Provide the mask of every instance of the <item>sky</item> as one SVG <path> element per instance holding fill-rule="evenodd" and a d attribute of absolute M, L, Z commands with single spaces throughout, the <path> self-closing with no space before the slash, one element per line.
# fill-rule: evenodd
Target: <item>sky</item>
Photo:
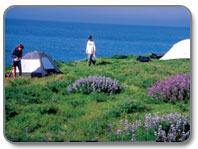
<path fill-rule="evenodd" d="M 123 7 L 67 7 L 37 7 L 18 7 L 10 7 L 5 13 L 5 18 L 22 19 L 40 20 L 51 21 L 61 21 L 72 22 L 91 23 L 114 24 L 139 25 L 143 25 L 164 26 L 181 26 L 190 27 L 190 12 L 185 8 L 181 6 L 173 7 Z"/>

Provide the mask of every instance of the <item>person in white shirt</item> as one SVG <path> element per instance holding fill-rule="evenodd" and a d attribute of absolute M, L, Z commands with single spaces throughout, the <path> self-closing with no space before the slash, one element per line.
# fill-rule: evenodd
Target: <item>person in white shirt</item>
<path fill-rule="evenodd" d="M 95 44 L 91 35 L 88 37 L 88 40 L 86 48 L 86 52 L 88 55 L 88 66 L 90 66 L 92 62 L 95 66 L 96 60 L 95 62 L 92 58 L 94 54 L 94 57 L 96 53 L 96 49 Z"/>

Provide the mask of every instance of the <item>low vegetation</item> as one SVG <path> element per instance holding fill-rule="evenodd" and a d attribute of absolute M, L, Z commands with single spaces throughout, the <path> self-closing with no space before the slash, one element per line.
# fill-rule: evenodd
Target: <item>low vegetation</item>
<path fill-rule="evenodd" d="M 128 120 L 120 120 L 120 123 L 116 131 L 113 131 L 113 127 L 111 124 L 109 127 L 109 136 L 112 141 L 116 140 L 121 141 L 125 141 L 129 140 L 134 141 L 140 141 L 144 140 L 149 141 L 155 140 L 158 142 L 180 142 L 184 141 L 188 139 L 190 135 L 190 121 L 187 117 L 177 113 L 174 114 L 170 113 L 171 114 L 166 114 L 161 117 L 157 114 L 156 113 L 153 117 L 151 114 L 145 114 L 145 119 L 143 122 L 140 120 L 136 120 L 136 122 L 134 123 L 128 123 Z"/>
<path fill-rule="evenodd" d="M 72 93 L 73 92 L 81 92 L 85 94 L 89 94 L 94 92 L 99 93 L 104 93 L 113 94 L 120 93 L 123 88 L 119 85 L 117 80 L 116 79 L 112 80 L 110 77 L 100 76 L 89 76 L 86 78 L 82 78 L 78 80 L 76 80 L 73 84 L 68 86 L 67 89 L 67 91 Z"/>
<path fill-rule="evenodd" d="M 182 73 L 181 75 L 177 74 L 174 76 L 173 74 L 170 78 L 166 77 L 166 78 L 164 81 L 162 80 L 155 82 L 153 86 L 150 88 L 148 88 L 148 96 L 152 96 L 154 98 L 159 100 L 163 100 L 167 102 L 174 102 L 178 100 L 189 100 L 190 98 L 190 73 L 186 74 L 186 75 Z"/>
<path fill-rule="evenodd" d="M 160 61 L 154 59 L 147 63 L 143 63 L 136 61 L 136 56 L 131 55 L 127 56 L 118 55 L 108 58 L 104 57 L 98 58 L 95 66 L 87 66 L 87 60 L 75 62 L 69 62 L 57 61 L 55 62 L 63 74 L 54 74 L 50 76 L 41 78 L 18 78 L 13 81 L 12 78 L 5 80 L 5 136 L 12 141 L 116 141 L 185 141 L 188 137 L 190 128 L 189 124 L 190 114 L 190 96 L 186 97 L 186 100 L 178 100 L 172 103 L 159 100 L 154 96 L 148 96 L 148 88 L 151 88 L 155 82 L 171 77 L 171 75 L 183 74 L 187 75 L 190 71 L 190 60 L 174 60 Z M 111 81 L 118 81 L 117 85 L 120 91 L 113 93 L 104 91 L 88 91 L 84 87 L 82 92 L 79 90 L 70 92 L 69 85 L 72 89 L 76 81 L 85 78 L 89 78 L 89 76 L 100 76 L 111 79 Z M 176 134 L 185 131 L 185 137 L 177 136 L 168 140 L 172 135 L 169 129 L 176 128 L 177 120 L 170 125 L 166 125 L 169 120 L 166 119 L 165 123 L 158 124 L 149 129 L 145 129 L 145 118 L 149 113 L 153 118 L 156 115 L 161 118 L 172 113 L 180 116 L 181 122 L 179 127 L 184 125 L 184 118 L 186 122 L 185 129 L 180 131 L 177 129 Z M 120 120 L 127 123 L 136 125 L 137 129 L 130 131 L 130 135 L 122 135 L 124 130 L 123 123 L 121 128 Z M 7 72 L 10 67 L 6 67 Z M 98 90 L 97 84 L 95 89 Z M 164 136 L 164 130 L 166 134 Z"/>

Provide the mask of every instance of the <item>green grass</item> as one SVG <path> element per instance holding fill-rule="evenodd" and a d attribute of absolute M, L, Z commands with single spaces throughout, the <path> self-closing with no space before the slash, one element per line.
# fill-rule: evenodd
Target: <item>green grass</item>
<path fill-rule="evenodd" d="M 190 60 L 171 60 L 165 61 L 153 60 L 147 63 L 142 63 L 137 61 L 135 56 L 122 56 L 117 55 L 109 58 L 104 57 L 97 59 L 97 62 L 95 66 L 88 67 L 86 60 L 78 62 L 56 62 L 63 74 L 55 74 L 47 77 L 39 78 L 17 78 L 14 82 L 11 78 L 5 81 L 5 134 L 8 139 L 14 141 L 111 141 L 108 134 L 109 124 L 114 125 L 116 127 L 121 119 L 127 119 L 131 122 L 135 122 L 137 120 L 143 120 L 146 113 L 157 114 L 162 115 L 168 113 L 178 112 L 190 117 L 190 101 L 180 101 L 173 104 L 158 101 L 147 96 L 147 88 L 152 86 L 155 81 L 163 79 L 168 76 L 183 72 L 186 73 L 190 72 Z M 127 87 L 119 94 L 108 95 L 101 93 L 94 93 L 87 95 L 80 93 L 67 93 L 66 88 L 70 82 L 73 82 L 78 79 L 89 76 L 91 75 L 105 76 L 117 79 L 121 85 Z M 130 97 L 130 101 L 126 100 L 128 95 Z"/>

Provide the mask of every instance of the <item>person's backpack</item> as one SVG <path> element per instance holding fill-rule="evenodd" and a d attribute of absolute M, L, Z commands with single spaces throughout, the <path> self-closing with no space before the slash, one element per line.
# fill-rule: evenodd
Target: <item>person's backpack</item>
<path fill-rule="evenodd" d="M 140 56 L 135 60 L 142 62 L 147 62 L 151 61 L 149 57 L 146 57 Z"/>
<path fill-rule="evenodd" d="M 159 59 L 163 56 L 159 55 L 158 55 L 154 53 L 152 53 L 152 56 L 151 54 L 150 58 L 155 59 Z"/>

